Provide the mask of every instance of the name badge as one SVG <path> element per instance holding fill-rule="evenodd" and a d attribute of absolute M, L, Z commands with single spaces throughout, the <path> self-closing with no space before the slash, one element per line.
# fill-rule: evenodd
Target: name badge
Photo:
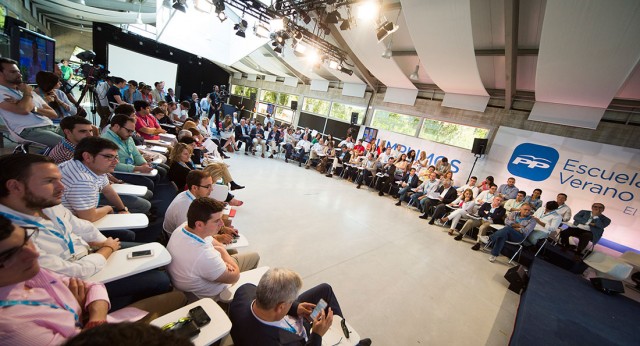
<path fill-rule="evenodd" d="M 133 159 L 129 157 L 130 158 L 126 158 L 125 163 L 128 164 L 133 164 Z"/>

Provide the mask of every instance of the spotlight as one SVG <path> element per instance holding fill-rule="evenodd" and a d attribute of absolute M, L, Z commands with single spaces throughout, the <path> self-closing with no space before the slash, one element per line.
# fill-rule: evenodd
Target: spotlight
<path fill-rule="evenodd" d="M 225 11 L 225 7 L 224 0 L 219 0 L 214 3 L 215 8 L 215 12 L 217 15 L 218 19 L 222 22 L 224 22 L 227 18 L 227 17 L 224 11 Z"/>
<path fill-rule="evenodd" d="M 254 27 L 254 34 L 259 37 L 263 38 L 267 38 L 270 36 L 270 32 L 269 30 L 264 24 L 260 23 L 261 24 L 256 24 Z"/>
<path fill-rule="evenodd" d="M 300 40 L 303 38 L 303 34 L 302 33 L 298 31 L 295 35 L 294 38 L 299 41 Z"/>
<path fill-rule="evenodd" d="M 385 58 L 386 59 L 390 59 L 392 56 L 392 52 L 391 48 L 392 42 L 391 40 L 387 45 L 386 49 L 385 50 L 382 54 L 381 57 Z"/>
<path fill-rule="evenodd" d="M 341 17 L 340 13 L 336 10 L 333 11 L 328 13 L 326 17 L 325 22 L 328 24 L 337 24 L 341 18 Z"/>
<path fill-rule="evenodd" d="M 321 23 L 319 25 L 320 30 L 325 34 L 323 35 L 329 35 L 331 32 L 330 28 L 328 26 Z"/>
<path fill-rule="evenodd" d="M 173 5 L 171 6 L 175 9 L 183 12 L 186 13 L 186 0 L 173 0 Z"/>
<path fill-rule="evenodd" d="M 376 30 L 376 34 L 378 41 L 379 42 L 383 41 L 387 36 L 394 32 L 398 30 L 399 27 L 393 23 L 388 21 L 384 19 L 381 24 L 379 24 Z"/>
<path fill-rule="evenodd" d="M 349 19 L 345 19 L 340 26 L 341 31 L 342 30 L 346 30 L 350 29 L 350 21 Z"/>
<path fill-rule="evenodd" d="M 338 71 L 342 72 L 348 75 L 352 75 L 353 74 L 353 70 L 346 68 L 342 66 L 341 65 L 338 69 Z"/>
<path fill-rule="evenodd" d="M 379 10 L 379 6 L 376 1 L 370 0 L 371 1 L 362 2 L 357 8 L 357 13 L 358 19 L 369 20 L 371 20 L 377 16 Z"/>
<path fill-rule="evenodd" d="M 302 10 L 300 10 L 299 13 L 301 17 L 305 24 L 309 24 L 311 20 L 311 18 L 306 11 Z"/>
<path fill-rule="evenodd" d="M 227 18 L 226 14 L 224 13 L 226 12 L 219 12 L 217 16 L 220 21 L 220 22 L 224 22 Z"/>
<path fill-rule="evenodd" d="M 416 65 L 414 72 L 409 76 L 409 79 L 417 81 L 419 79 L 419 75 L 418 73 L 419 69 L 419 65 Z"/>
<path fill-rule="evenodd" d="M 338 70 L 339 66 L 339 63 L 337 61 L 333 60 L 332 59 L 329 63 L 329 66 L 330 68 Z"/>
<path fill-rule="evenodd" d="M 236 35 L 244 38 L 246 37 L 245 32 L 247 28 L 248 24 L 246 20 L 243 19 L 240 21 L 241 22 L 234 25 L 234 30 L 236 30 Z"/>

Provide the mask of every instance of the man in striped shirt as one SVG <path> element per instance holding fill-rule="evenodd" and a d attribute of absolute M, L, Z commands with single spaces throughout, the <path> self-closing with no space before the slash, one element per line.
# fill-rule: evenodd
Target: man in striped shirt
<path fill-rule="evenodd" d="M 92 125 L 90 121 L 84 118 L 76 116 L 70 116 L 62 119 L 60 123 L 60 127 L 65 136 L 51 151 L 48 155 L 54 160 L 56 164 L 60 164 L 73 158 L 76 145 L 84 138 L 92 136 Z"/>
<path fill-rule="evenodd" d="M 118 162 L 117 145 L 109 140 L 98 137 L 89 137 L 79 141 L 74 154 L 74 159 L 61 164 L 62 183 L 66 186 L 62 200 L 63 205 L 69 209 L 80 218 L 93 222 L 111 213 L 128 213 L 129 209 L 124 204 L 113 188 L 109 185 L 107 173 L 112 172 Z M 151 205 L 148 201 L 138 197 L 138 203 L 132 203 L 132 212 L 148 213 Z M 100 192 L 107 199 L 106 203 L 100 203 Z"/>

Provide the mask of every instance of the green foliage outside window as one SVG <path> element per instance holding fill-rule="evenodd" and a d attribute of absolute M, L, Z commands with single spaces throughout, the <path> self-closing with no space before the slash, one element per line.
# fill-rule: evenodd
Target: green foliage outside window
<path fill-rule="evenodd" d="M 474 138 L 487 138 L 489 131 L 488 129 L 462 125 L 435 120 L 425 119 L 424 121 L 418 137 L 436 142 L 468 149 L 472 148 Z"/>
<path fill-rule="evenodd" d="M 252 93 L 258 94 L 256 93 L 258 92 L 257 88 L 252 87 L 248 87 L 237 85 L 231 85 L 230 92 L 233 95 L 237 95 L 242 96 L 246 98 L 250 98 Z"/>
<path fill-rule="evenodd" d="M 382 110 L 375 110 L 373 118 L 371 123 L 371 127 L 375 128 L 399 133 L 411 136 L 415 136 L 418 127 L 420 122 L 420 118 L 415 116 L 406 115 Z"/>
<path fill-rule="evenodd" d="M 335 118 L 348 122 L 352 121 L 351 120 L 351 114 L 354 112 L 358 113 L 358 124 L 363 124 L 366 111 L 366 107 L 362 107 L 345 104 L 333 102 L 329 116 Z"/>
<path fill-rule="evenodd" d="M 331 103 L 330 101 L 305 97 L 304 102 L 302 109 L 303 111 L 308 112 L 314 113 L 326 116 L 328 116 Z"/>
<path fill-rule="evenodd" d="M 298 96 L 293 94 L 281 93 L 276 92 L 267 90 L 261 90 L 260 101 L 267 103 L 276 104 L 281 106 L 290 107 L 292 101 L 298 101 Z"/>

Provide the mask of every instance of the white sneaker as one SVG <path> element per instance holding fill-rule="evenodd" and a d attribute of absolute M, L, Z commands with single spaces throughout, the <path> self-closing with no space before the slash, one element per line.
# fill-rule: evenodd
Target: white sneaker
<path fill-rule="evenodd" d="M 497 256 L 490 256 L 489 259 L 489 261 L 493 263 L 494 261 L 495 263 L 496 257 Z"/>
<path fill-rule="evenodd" d="M 479 238 L 480 242 L 485 243 L 483 244 L 487 244 L 489 241 L 489 237 L 487 236 L 480 236 Z"/>
<path fill-rule="evenodd" d="M 444 225 L 440 220 L 436 220 L 434 223 L 439 226 L 444 226 Z"/>

